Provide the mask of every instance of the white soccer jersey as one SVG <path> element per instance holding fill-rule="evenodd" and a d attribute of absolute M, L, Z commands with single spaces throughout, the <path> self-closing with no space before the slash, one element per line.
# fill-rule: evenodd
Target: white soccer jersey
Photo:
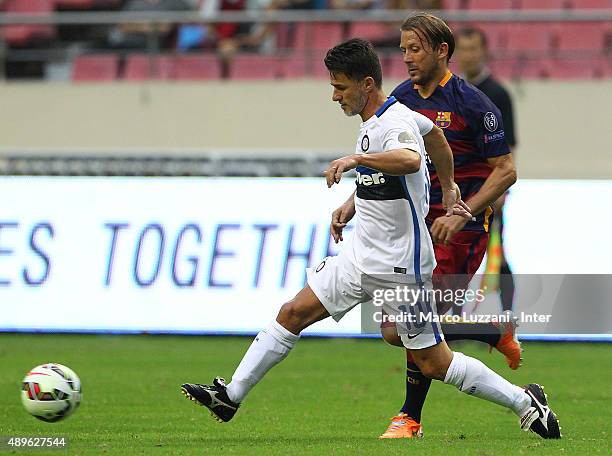
<path fill-rule="evenodd" d="M 402 176 L 394 176 L 362 166 L 357 167 L 355 204 L 356 208 L 356 224 L 352 242 L 346 246 L 346 254 L 359 270 L 367 274 L 400 274 L 407 279 L 426 280 L 431 277 L 435 264 L 433 245 L 424 219 L 429 209 L 429 194 L 430 182 L 426 162 L 426 154 L 422 136 L 430 132 L 434 125 L 430 120 L 399 103 L 394 97 L 390 97 L 374 116 L 361 124 L 356 149 L 356 154 L 377 153 L 395 149 L 410 149 L 422 155 L 420 170 L 414 173 Z"/>

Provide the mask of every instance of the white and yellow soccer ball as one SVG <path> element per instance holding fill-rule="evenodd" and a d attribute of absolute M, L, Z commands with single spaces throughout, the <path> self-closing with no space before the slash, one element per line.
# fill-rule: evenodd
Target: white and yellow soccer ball
<path fill-rule="evenodd" d="M 81 399 L 81 381 L 75 372 L 66 366 L 55 363 L 48 363 L 34 367 L 28 372 L 22 383 L 21 400 L 28 413 L 41 420 L 48 422 L 54 422 L 65 418 L 74 412 L 79 406 Z"/>

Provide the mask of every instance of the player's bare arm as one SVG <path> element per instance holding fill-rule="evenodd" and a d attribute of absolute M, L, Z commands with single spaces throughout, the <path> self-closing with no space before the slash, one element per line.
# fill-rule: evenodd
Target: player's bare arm
<path fill-rule="evenodd" d="M 459 188 L 454 181 L 454 168 L 452 151 L 446 139 L 442 130 L 435 125 L 430 132 L 423 137 L 427 153 L 432 162 L 435 167 L 442 190 L 442 197 L 443 207 L 446 211 L 447 217 L 455 214 L 469 220 L 471 217 L 470 209 L 461 199 L 461 194 Z"/>
<path fill-rule="evenodd" d="M 517 176 L 515 165 L 511 153 L 497 157 L 491 158 L 487 160 L 488 164 L 492 167 L 492 172 L 486 180 L 479 191 L 470 198 L 466 203 L 470 207 L 473 214 L 477 214 L 483 211 L 507 191 L 510 186 L 516 182 Z M 431 231 L 433 242 L 439 242 L 448 243 L 454 234 L 460 231 L 467 224 L 467 219 L 454 215 L 450 217 L 440 217 L 436 219 L 432 225 Z"/>
<path fill-rule="evenodd" d="M 355 168 L 360 165 L 391 175 L 398 176 L 415 173 L 419 170 L 421 162 L 421 157 L 419 153 L 408 149 L 394 149 L 389 151 L 372 154 L 354 154 L 340 158 L 331 162 L 325 173 L 328 187 L 331 187 L 335 183 L 339 183 L 344 172 Z"/>
<path fill-rule="evenodd" d="M 342 233 L 343 229 L 353 217 L 355 214 L 355 203 L 354 199 L 356 191 L 354 191 L 350 196 L 345 203 L 344 203 L 332 213 L 332 219 L 330 227 L 330 231 L 335 243 L 343 241 Z"/>

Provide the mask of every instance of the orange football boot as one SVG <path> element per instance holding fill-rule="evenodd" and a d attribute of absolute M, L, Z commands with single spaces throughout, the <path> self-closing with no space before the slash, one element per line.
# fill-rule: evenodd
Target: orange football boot
<path fill-rule="evenodd" d="M 499 342 L 495 346 L 496 349 L 505 356 L 507 364 L 512 370 L 516 370 L 521 365 L 522 357 L 521 358 L 522 350 L 521 345 L 516 336 L 517 318 L 507 311 L 510 315 L 508 322 L 500 322 L 492 323 L 500 329 L 501 335 Z M 491 351 L 492 347 L 488 350 Z"/>
<path fill-rule="evenodd" d="M 405 413 L 401 413 L 391 419 L 391 423 L 384 434 L 379 437 L 380 439 L 393 438 L 422 438 L 423 436 L 422 426 Z"/>

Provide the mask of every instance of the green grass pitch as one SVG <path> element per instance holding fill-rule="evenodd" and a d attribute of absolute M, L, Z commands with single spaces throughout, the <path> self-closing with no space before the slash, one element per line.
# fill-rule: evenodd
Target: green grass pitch
<path fill-rule="evenodd" d="M 446 384 L 433 384 L 424 412 L 424 440 L 381 440 L 377 438 L 403 401 L 404 355 L 400 349 L 390 347 L 380 340 L 302 339 L 285 362 L 274 368 L 249 396 L 232 422 L 220 424 L 211 419 L 206 409 L 194 405 L 180 394 L 179 385 L 184 382 L 209 382 L 215 374 L 229 377 L 250 343 L 248 338 L 147 336 L 53 335 L 0 334 L 0 436 L 66 435 L 69 439 L 68 450 L 54 450 L 48 454 L 175 454 L 310 454 L 511 455 L 550 454 L 569 455 L 612 454 L 610 443 L 612 427 L 612 346 L 603 344 L 525 344 L 524 367 L 510 372 L 497 352 L 490 354 L 480 345 L 462 345 L 459 349 L 479 358 L 517 385 L 535 381 L 545 386 L 552 406 L 560 418 L 564 438 L 559 441 L 544 441 L 534 434 L 520 431 L 517 417 L 504 409 L 458 392 Z M 43 423 L 25 413 L 19 399 L 20 382 L 29 367 L 51 361 L 66 364 L 78 372 L 83 384 L 83 402 L 76 414 L 59 423 Z"/>

